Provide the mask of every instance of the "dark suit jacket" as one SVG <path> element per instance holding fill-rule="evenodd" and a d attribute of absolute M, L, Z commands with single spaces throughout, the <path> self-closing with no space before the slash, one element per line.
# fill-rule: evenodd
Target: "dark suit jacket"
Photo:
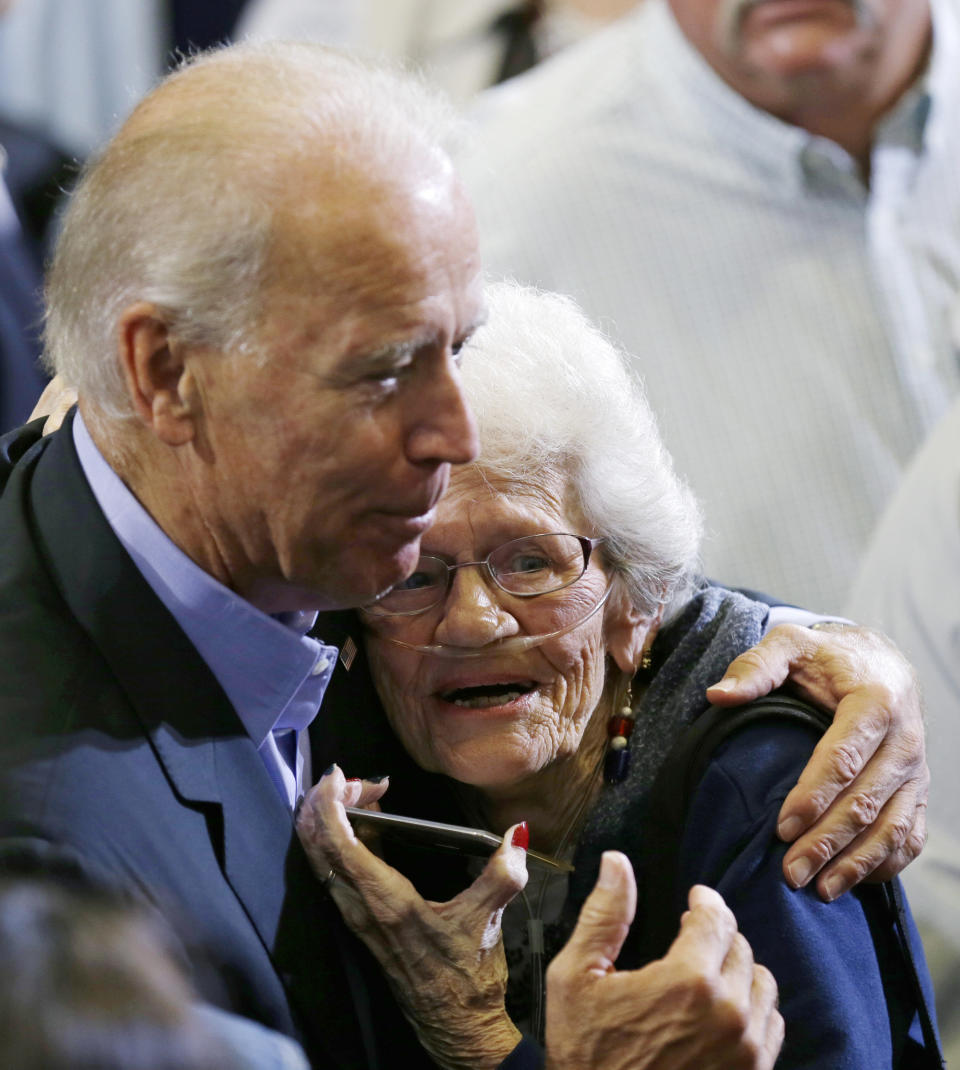
<path fill-rule="evenodd" d="M 40 850 L 50 843 L 75 851 L 94 874 L 121 881 L 160 905 L 179 925 L 187 943 L 205 948 L 226 984 L 226 991 L 203 994 L 301 1040 L 315 1066 L 349 1068 L 429 1065 L 366 956 L 311 873 L 294 834 L 291 815 L 277 793 L 257 752 L 212 674 L 133 564 L 104 519 L 80 468 L 68 419 L 63 431 L 30 446 L 10 473 L 0 501 L 0 836 Z M 19 438 L 18 453 L 30 439 Z"/>

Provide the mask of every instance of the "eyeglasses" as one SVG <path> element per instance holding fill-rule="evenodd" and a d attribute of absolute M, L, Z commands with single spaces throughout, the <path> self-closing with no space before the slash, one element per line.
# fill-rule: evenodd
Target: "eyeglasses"
<path fill-rule="evenodd" d="M 394 587 L 365 611 L 374 615 L 383 616 L 415 615 L 433 608 L 445 601 L 455 570 L 466 567 L 479 566 L 499 589 L 516 597 L 531 598 L 556 592 L 577 582 L 587 569 L 593 549 L 604 540 L 563 533 L 545 533 L 511 540 L 497 547 L 482 560 L 451 564 L 433 555 L 421 555 L 415 570 L 407 579 Z"/>

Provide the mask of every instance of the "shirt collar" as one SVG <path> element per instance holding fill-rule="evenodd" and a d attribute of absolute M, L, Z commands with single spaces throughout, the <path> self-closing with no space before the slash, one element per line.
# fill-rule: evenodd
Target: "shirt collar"
<path fill-rule="evenodd" d="M 317 613 L 286 614 L 276 618 L 265 614 L 202 570 L 164 533 L 101 455 L 78 412 L 72 430 L 81 465 L 106 519 L 142 575 L 179 624 L 222 687 L 255 745 L 259 748 L 270 731 L 279 727 L 306 728 L 314 718 L 335 665 L 337 650 L 305 635 L 316 621 Z"/>
<path fill-rule="evenodd" d="M 690 100 L 698 106 L 705 138 L 714 130 L 721 130 L 725 148 L 734 144 L 745 162 L 766 182 L 778 183 L 785 193 L 800 193 L 827 165 L 851 177 L 857 173 L 853 160 L 840 146 L 781 120 L 751 104 L 717 74 L 684 35 L 665 0 L 649 0 L 650 55 L 667 83 L 684 84 Z M 890 144 L 906 147 L 919 156 L 930 136 L 939 136 L 952 101 L 956 100 L 960 82 L 957 17 L 948 0 L 931 0 L 933 40 L 930 60 L 922 76 L 878 125 L 875 146 Z"/>

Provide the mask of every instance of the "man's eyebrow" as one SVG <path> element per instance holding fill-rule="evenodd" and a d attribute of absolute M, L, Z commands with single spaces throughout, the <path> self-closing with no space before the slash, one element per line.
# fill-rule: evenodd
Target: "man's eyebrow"
<path fill-rule="evenodd" d="M 374 370 L 409 361 L 417 350 L 425 343 L 425 339 L 421 337 L 386 344 L 372 350 L 368 350 L 358 354 L 350 360 L 350 369 L 362 373 L 369 370 Z"/>
<path fill-rule="evenodd" d="M 425 333 L 386 344 L 374 349 L 359 353 L 351 361 L 351 370 L 362 373 L 409 361 L 420 348 L 433 342 L 436 338 L 432 332 Z M 488 320 L 488 313 L 485 308 L 453 342 L 459 345 L 470 338 Z"/>
<path fill-rule="evenodd" d="M 489 318 L 489 310 L 485 307 L 470 324 L 464 333 L 464 337 L 470 337 L 479 329 L 486 324 Z"/>

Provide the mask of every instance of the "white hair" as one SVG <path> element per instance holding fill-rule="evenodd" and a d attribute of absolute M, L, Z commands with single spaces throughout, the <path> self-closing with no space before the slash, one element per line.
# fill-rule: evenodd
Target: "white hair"
<path fill-rule="evenodd" d="M 649 614 L 663 603 L 669 611 L 683 603 L 699 578 L 700 512 L 691 492 L 676 474 L 640 382 L 629 370 L 624 356 L 599 329 L 593 326 L 570 298 L 507 282 L 488 285 L 489 318 L 464 351 L 463 377 L 467 396 L 479 422 L 481 449 L 480 470 L 490 476 L 519 481 L 555 472 L 564 479 L 589 530 L 577 533 L 606 537 L 603 553 L 613 572 L 622 579 L 633 605 Z"/>
<path fill-rule="evenodd" d="M 116 326 L 122 309 L 141 299 L 159 306 L 171 331 L 185 342 L 226 351 L 251 352 L 250 337 L 262 312 L 260 304 L 277 206 L 297 203 L 298 190 L 290 177 L 317 163 L 334 175 L 348 169 L 387 175 L 403 160 L 452 151 L 463 125 L 450 104 L 414 76 L 313 43 L 244 43 L 192 57 L 148 96 L 100 156 L 88 165 L 67 210 L 47 286 L 46 363 L 109 417 L 123 418 L 132 412 L 116 357 Z"/>

